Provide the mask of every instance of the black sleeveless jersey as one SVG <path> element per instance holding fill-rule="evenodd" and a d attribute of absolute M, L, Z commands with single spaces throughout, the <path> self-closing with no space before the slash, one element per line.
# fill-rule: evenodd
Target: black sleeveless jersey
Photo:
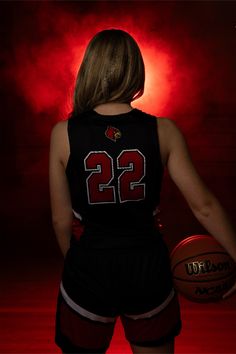
<path fill-rule="evenodd" d="M 75 217 L 79 218 L 84 226 L 84 233 L 110 235 L 123 235 L 146 233 L 154 228 L 154 214 L 160 200 L 160 194 L 163 169 L 160 153 L 157 129 L 157 118 L 136 108 L 129 112 L 116 115 L 101 115 L 93 110 L 77 115 L 71 116 L 68 120 L 68 133 L 70 148 L 70 153 L 66 171 L 70 192 L 73 211 Z"/>

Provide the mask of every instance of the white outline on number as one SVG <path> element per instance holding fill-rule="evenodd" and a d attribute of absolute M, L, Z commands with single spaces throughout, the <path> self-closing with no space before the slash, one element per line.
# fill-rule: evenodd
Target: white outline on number
<path fill-rule="evenodd" d="M 117 168 L 120 169 L 124 169 L 124 171 L 119 175 L 118 180 L 118 191 L 119 199 L 120 203 L 122 203 L 130 201 L 135 201 L 144 200 L 146 196 L 146 184 L 144 183 L 140 183 L 140 182 L 146 175 L 146 160 L 144 155 L 137 149 L 131 149 L 127 150 L 124 150 L 118 155 L 117 160 Z M 132 182 L 131 181 L 129 185 L 131 190 L 135 190 L 133 189 L 137 186 L 143 186 L 144 188 L 144 198 L 136 199 L 129 199 L 121 200 L 120 183 L 120 179 L 123 174 L 127 171 L 131 171 L 135 170 L 133 168 L 134 164 L 132 163 L 130 163 L 128 167 L 120 167 L 119 163 L 119 159 L 122 154 L 126 152 L 138 152 L 143 158 L 143 175 L 139 180 L 139 181 Z"/>
<path fill-rule="evenodd" d="M 116 203 L 116 199 L 115 188 L 114 186 L 109 186 L 109 185 L 114 178 L 114 171 L 113 160 L 111 156 L 105 151 L 90 151 L 84 159 L 84 165 L 85 171 L 92 171 L 86 179 L 86 186 L 87 190 L 88 202 L 90 205 L 99 204 L 112 204 Z M 112 188 L 113 192 L 113 201 L 91 202 L 90 196 L 90 192 L 88 182 L 89 178 L 93 175 L 99 173 L 101 173 L 102 169 L 101 168 L 101 164 L 98 164 L 96 169 L 90 169 L 86 167 L 86 161 L 91 154 L 102 154 L 100 153 L 105 154 L 110 158 L 111 164 L 111 170 L 112 176 L 108 183 L 104 184 L 98 184 L 99 193 L 100 192 L 101 192 L 106 188 Z"/>

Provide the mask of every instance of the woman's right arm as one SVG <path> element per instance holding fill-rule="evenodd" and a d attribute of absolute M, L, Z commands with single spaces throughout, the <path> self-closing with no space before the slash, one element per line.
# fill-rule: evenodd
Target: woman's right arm
<path fill-rule="evenodd" d="M 236 232 L 226 212 L 218 200 L 205 184 L 197 172 L 193 164 L 185 139 L 183 135 L 174 122 L 168 119 L 162 119 L 162 140 L 165 145 L 167 158 L 166 164 L 171 178 L 177 186 L 183 195 L 196 218 L 215 239 L 220 243 L 236 262 Z"/>
<path fill-rule="evenodd" d="M 50 195 L 51 207 L 52 223 L 58 243 L 64 257 L 65 257 L 70 245 L 70 241 L 72 229 L 72 223 L 73 217 L 71 201 L 68 182 L 66 176 L 64 162 L 64 152 L 68 145 L 67 138 L 67 121 L 61 121 L 54 126 L 51 133 L 49 157 L 49 181 Z"/>

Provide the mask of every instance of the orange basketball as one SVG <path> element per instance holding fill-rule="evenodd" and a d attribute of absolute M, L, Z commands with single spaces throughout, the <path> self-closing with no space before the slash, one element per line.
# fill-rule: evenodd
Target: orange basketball
<path fill-rule="evenodd" d="M 232 286 L 235 280 L 236 271 L 235 262 L 226 251 L 212 236 L 206 235 L 194 235 L 182 240 L 173 250 L 170 255 L 173 278 L 175 287 L 179 292 L 190 300 L 204 302 L 220 299 L 225 292 Z"/>

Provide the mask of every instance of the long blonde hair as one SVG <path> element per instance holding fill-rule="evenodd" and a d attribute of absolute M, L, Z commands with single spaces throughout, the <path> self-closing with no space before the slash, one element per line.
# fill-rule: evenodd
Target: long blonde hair
<path fill-rule="evenodd" d="M 118 102 L 129 103 L 141 96 L 144 90 L 145 72 L 144 64 L 141 52 L 135 40 L 125 31 L 118 29 L 108 29 L 97 33 L 91 40 L 87 47 L 80 67 L 77 75 L 74 93 L 73 108 L 73 113 L 79 113 L 93 109 L 96 105 L 107 102 Z"/>

